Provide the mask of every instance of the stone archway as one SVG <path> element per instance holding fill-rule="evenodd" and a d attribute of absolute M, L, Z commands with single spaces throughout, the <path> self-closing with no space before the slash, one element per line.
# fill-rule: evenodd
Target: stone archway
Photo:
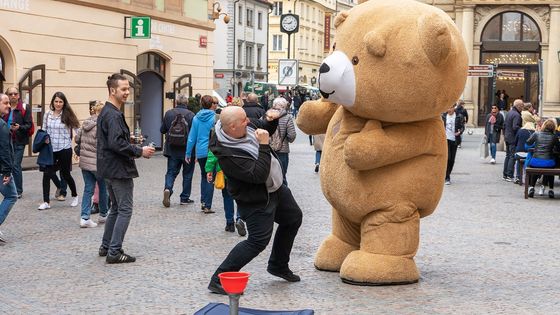
<path fill-rule="evenodd" d="M 4 89 L 10 86 L 15 86 L 17 82 L 16 73 L 16 67 L 15 56 L 11 47 L 7 40 L 4 37 L 0 36 L 0 56 L 2 64 L 0 68 L 4 81 L 0 85 L 0 91 L 4 92 Z"/>

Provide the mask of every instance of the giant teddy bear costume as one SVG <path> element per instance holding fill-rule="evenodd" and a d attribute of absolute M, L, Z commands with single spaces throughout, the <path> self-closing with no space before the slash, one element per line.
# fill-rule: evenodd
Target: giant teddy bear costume
<path fill-rule="evenodd" d="M 297 118 L 297 126 L 307 134 L 326 134 L 321 164 L 321 186 L 325 196 L 332 206 L 332 233 L 324 240 L 317 253 L 315 265 L 318 270 L 339 271 L 343 282 L 361 285 L 403 284 L 417 282 L 420 276 L 414 260 L 419 242 L 419 220 L 434 211 L 442 194 L 447 156 L 446 138 L 440 115 L 458 99 L 465 84 L 467 72 L 467 54 L 461 37 L 452 20 L 440 9 L 411 0 L 371 0 L 356 6 L 348 12 L 341 12 L 335 20 L 336 34 L 332 54 L 326 58 L 320 68 L 319 85 L 323 99 L 303 103 Z"/>

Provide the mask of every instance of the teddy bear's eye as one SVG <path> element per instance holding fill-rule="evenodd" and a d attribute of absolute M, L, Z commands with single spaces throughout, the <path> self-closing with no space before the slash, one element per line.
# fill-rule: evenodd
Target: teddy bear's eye
<path fill-rule="evenodd" d="M 353 65 L 357 65 L 359 62 L 359 58 L 356 56 L 355 55 L 352 59 L 352 63 Z"/>

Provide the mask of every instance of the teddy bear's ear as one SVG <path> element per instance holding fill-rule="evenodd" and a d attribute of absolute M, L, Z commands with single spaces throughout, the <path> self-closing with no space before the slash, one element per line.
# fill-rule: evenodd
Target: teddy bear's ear
<path fill-rule="evenodd" d="M 334 25 L 336 29 L 337 28 L 345 21 L 349 14 L 348 11 L 342 11 L 340 12 L 339 12 L 334 21 Z"/>
<path fill-rule="evenodd" d="M 421 16 L 418 20 L 418 27 L 419 37 L 424 51 L 433 65 L 437 66 L 443 63 L 447 58 L 451 52 L 452 44 L 451 32 L 444 19 L 436 13 Z"/>
<path fill-rule="evenodd" d="M 374 56 L 381 57 L 385 56 L 386 50 L 386 42 L 384 36 L 380 32 L 376 31 L 369 31 L 364 37 L 364 41 L 366 45 L 368 52 Z"/>

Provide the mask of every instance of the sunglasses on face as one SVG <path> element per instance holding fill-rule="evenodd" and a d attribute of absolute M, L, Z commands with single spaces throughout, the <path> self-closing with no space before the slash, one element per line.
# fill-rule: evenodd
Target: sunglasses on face
<path fill-rule="evenodd" d="M 8 96 L 15 96 L 19 94 L 20 93 L 7 93 Z"/>

